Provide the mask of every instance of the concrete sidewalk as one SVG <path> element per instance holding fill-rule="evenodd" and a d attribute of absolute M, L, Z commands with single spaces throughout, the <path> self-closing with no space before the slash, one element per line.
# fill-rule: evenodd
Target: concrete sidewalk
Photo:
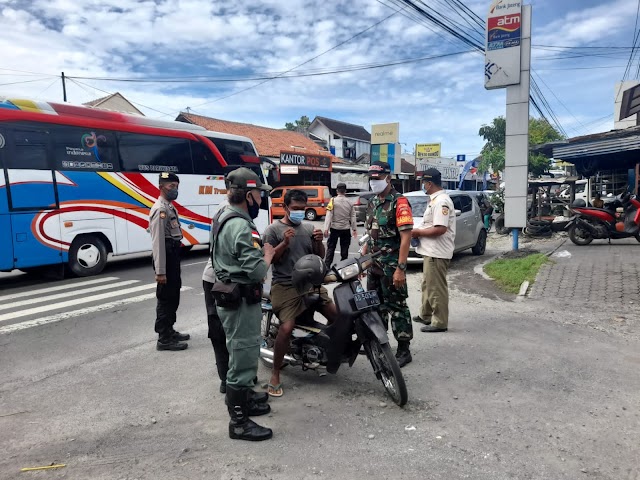
<path fill-rule="evenodd" d="M 612 241 L 610 245 L 604 240 L 595 241 L 589 246 L 576 246 L 568 240 L 550 257 L 553 261 L 542 267 L 529 297 L 540 299 L 560 299 L 569 303 L 589 303 L 596 302 L 602 305 L 616 304 L 621 306 L 640 304 L 640 244 L 634 239 Z"/>

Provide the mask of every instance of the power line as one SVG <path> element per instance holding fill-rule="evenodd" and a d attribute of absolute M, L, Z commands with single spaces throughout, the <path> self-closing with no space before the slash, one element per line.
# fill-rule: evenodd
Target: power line
<path fill-rule="evenodd" d="M 325 51 L 291 68 L 283 73 L 283 75 L 311 62 L 316 59 L 334 50 L 369 31 L 397 14 L 399 12 L 393 12 L 393 13 L 372 25 L 350 37 L 346 40 L 341 42 Z M 271 78 L 264 80 L 257 84 L 240 90 L 230 94 L 209 101 L 195 106 L 194 108 L 198 108 L 221 100 L 226 99 L 262 85 L 274 79 Z"/>
<path fill-rule="evenodd" d="M 638 30 L 638 22 L 640 14 L 640 0 L 638 0 L 636 15 L 634 28 L 633 43 L 632 41 L 633 46 L 630 53 L 628 62 L 624 72 L 622 80 L 626 80 L 629 73 L 635 55 L 640 32 Z"/>
<path fill-rule="evenodd" d="M 30 83 L 48 80 L 50 80 L 50 77 L 46 77 L 48 78 L 43 78 L 31 80 L 27 80 L 15 82 L 6 83 L 0 84 L 0 86 L 6 86 L 13 85 Z"/>

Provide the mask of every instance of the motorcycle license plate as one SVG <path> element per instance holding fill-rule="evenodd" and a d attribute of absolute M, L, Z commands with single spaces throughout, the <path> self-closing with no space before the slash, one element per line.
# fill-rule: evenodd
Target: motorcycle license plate
<path fill-rule="evenodd" d="M 362 310 L 371 307 L 380 305 L 380 301 L 376 290 L 373 290 L 354 294 L 354 299 L 355 305 L 358 310 Z"/>

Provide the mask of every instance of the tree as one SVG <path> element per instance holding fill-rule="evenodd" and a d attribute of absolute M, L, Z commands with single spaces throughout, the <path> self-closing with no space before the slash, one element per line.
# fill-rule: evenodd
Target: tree
<path fill-rule="evenodd" d="M 500 116 L 493 119 L 492 123 L 488 125 L 483 125 L 479 130 L 479 135 L 483 137 L 486 142 L 482 150 L 482 160 L 479 167 L 479 171 L 487 171 L 490 167 L 494 172 L 503 171 L 505 164 L 505 150 L 506 122 L 505 118 Z M 529 118 L 529 142 L 530 146 L 564 139 L 564 137 L 551 125 L 546 120 L 537 118 Z M 533 154 L 529 153 L 529 172 L 534 176 L 539 176 L 548 170 L 550 165 L 550 159 L 542 154 Z"/>
<path fill-rule="evenodd" d="M 306 132 L 311 124 L 311 122 L 307 116 L 301 116 L 300 120 L 295 120 L 294 123 L 288 122 L 284 125 L 286 130 L 302 132 Z"/>

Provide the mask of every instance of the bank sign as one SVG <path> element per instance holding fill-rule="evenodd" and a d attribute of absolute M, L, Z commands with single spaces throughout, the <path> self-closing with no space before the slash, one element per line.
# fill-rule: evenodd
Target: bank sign
<path fill-rule="evenodd" d="M 522 5 L 521 1 L 505 0 L 493 0 L 489 9 L 487 20 L 485 61 L 485 89 L 500 88 L 511 85 L 520 84 L 522 24 Z"/>
<path fill-rule="evenodd" d="M 292 165 L 297 166 L 299 170 L 331 171 L 331 157 L 322 155 L 313 155 L 304 153 L 296 152 L 281 151 L 280 156 L 280 165 Z"/>

